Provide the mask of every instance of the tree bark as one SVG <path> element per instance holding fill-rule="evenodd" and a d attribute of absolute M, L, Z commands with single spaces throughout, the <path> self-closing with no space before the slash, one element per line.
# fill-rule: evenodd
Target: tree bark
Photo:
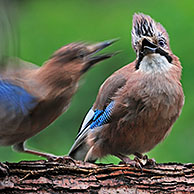
<path fill-rule="evenodd" d="M 85 163 L 77 161 L 73 162 L 69 160 L 62 162 L 51 162 L 40 160 L 42 161 L 24 161 L 17 163 L 5 163 L 9 169 L 7 174 L 0 172 L 0 193 L 33 193 L 31 194 L 38 193 L 194 193 L 194 164 L 189 163 L 185 164 L 175 163 L 157 164 L 153 167 L 146 166 L 141 169 L 125 165 L 116 165 L 110 164 L 106 165 L 102 164 L 97 164 Z"/>

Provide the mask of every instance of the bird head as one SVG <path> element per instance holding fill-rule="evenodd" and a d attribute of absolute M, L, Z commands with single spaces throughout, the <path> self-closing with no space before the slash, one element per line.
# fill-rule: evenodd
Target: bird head
<path fill-rule="evenodd" d="M 170 48 L 168 34 L 165 29 L 161 24 L 154 21 L 150 16 L 141 13 L 139 14 L 134 14 L 133 18 L 132 37 L 132 45 L 137 55 L 138 61 L 136 67 L 138 70 L 141 61 L 145 56 L 150 55 L 158 54 L 165 57 L 169 63 L 172 63 L 172 55 L 171 57 L 172 52 Z"/>
<path fill-rule="evenodd" d="M 55 61 L 55 63 L 61 64 L 66 70 L 67 71 L 68 69 L 71 70 L 71 73 L 76 72 L 83 74 L 84 73 L 91 67 L 95 64 L 99 62 L 109 58 L 115 55 L 117 53 L 99 54 L 97 55 L 98 52 L 111 45 L 118 40 L 116 39 L 112 39 L 114 40 L 108 40 L 103 42 L 92 44 L 84 43 L 80 42 L 76 43 L 71 43 L 63 47 L 55 52 L 51 58 L 51 59 Z"/>

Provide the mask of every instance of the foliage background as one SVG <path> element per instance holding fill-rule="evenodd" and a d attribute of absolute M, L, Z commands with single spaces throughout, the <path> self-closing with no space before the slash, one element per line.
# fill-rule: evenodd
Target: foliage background
<path fill-rule="evenodd" d="M 79 90 L 73 98 L 70 109 L 46 129 L 36 136 L 27 141 L 27 147 L 48 152 L 59 155 L 67 154 L 73 142 L 80 124 L 85 114 L 93 104 L 99 88 L 103 81 L 116 70 L 134 60 L 135 54 L 131 47 L 131 37 L 130 33 L 131 29 L 132 17 L 135 12 L 142 12 L 149 15 L 164 25 L 169 34 L 171 42 L 171 47 L 174 53 L 179 56 L 183 66 L 183 70 L 182 81 L 186 98 L 185 104 L 181 116 L 175 124 L 172 131 L 166 140 L 154 148 L 149 154 L 150 157 L 154 157 L 157 162 L 167 162 L 171 161 L 182 162 L 194 162 L 194 128 L 193 109 L 194 103 L 192 99 L 194 99 L 193 84 L 194 79 L 193 74 L 194 70 L 193 57 L 194 26 L 193 22 L 194 18 L 194 1 L 190 0 L 183 1 L 171 0 L 156 1 L 148 0 L 146 1 L 134 0 L 73 0 L 69 1 L 65 0 L 39 0 L 27 1 L 23 0 L 21 4 L 19 25 L 20 47 L 20 58 L 34 63 L 40 65 L 44 63 L 56 49 L 68 43 L 75 41 L 86 41 L 95 42 L 120 37 L 120 41 L 105 51 L 123 50 L 120 54 L 111 59 L 99 64 L 91 70 L 81 81 Z M 0 161 L 7 161 L 34 160 L 41 159 L 38 157 L 26 154 L 13 152 L 10 147 L 0 147 Z M 107 157 L 100 161 L 108 163 L 113 162 L 118 163 L 118 159 L 111 157 Z"/>

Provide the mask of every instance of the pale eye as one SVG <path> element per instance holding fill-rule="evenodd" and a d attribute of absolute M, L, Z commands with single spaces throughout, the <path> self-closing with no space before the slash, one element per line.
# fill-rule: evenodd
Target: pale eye
<path fill-rule="evenodd" d="M 165 41 L 161 39 L 162 40 L 159 40 L 158 44 L 160 45 L 158 46 L 164 47 L 166 45 Z"/>

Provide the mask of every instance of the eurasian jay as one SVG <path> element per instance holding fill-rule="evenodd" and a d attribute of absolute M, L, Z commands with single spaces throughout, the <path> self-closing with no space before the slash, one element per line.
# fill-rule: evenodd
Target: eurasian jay
<path fill-rule="evenodd" d="M 13 145 L 13 148 L 17 151 L 24 152 L 52 159 L 55 156 L 50 154 L 27 149 L 24 147 L 24 142 L 44 129 L 66 111 L 71 101 L 72 96 L 74 95 L 77 89 L 80 78 L 90 67 L 99 62 L 112 57 L 115 53 L 96 55 L 94 54 L 115 42 L 117 40 L 112 40 L 94 44 L 78 43 L 72 43 L 65 46 L 56 51 L 48 61 L 40 67 L 35 65 L 23 62 L 18 59 L 14 59 L 2 62 L 0 72 L 0 146 L 6 146 Z"/>
<path fill-rule="evenodd" d="M 131 63 L 125 66 L 114 73 L 103 83 L 99 90 L 96 100 L 84 119 L 77 136 L 75 142 L 69 152 L 69 156 L 77 160 L 93 162 L 100 158 L 104 157 L 108 155 L 113 155 L 121 159 L 124 163 L 128 163 L 132 165 L 138 165 L 136 160 L 131 160 L 127 155 L 135 155 L 138 161 L 143 158 L 147 158 L 147 162 L 154 162 L 149 161 L 147 157 L 142 155 L 152 149 L 166 137 L 170 132 L 174 123 L 180 115 L 184 102 L 184 96 L 182 86 L 180 82 L 182 68 L 178 57 L 173 54 L 170 48 L 168 35 L 162 24 L 155 22 L 150 16 L 139 13 L 133 16 L 132 39 L 132 46 L 136 53 L 136 59 Z"/>

